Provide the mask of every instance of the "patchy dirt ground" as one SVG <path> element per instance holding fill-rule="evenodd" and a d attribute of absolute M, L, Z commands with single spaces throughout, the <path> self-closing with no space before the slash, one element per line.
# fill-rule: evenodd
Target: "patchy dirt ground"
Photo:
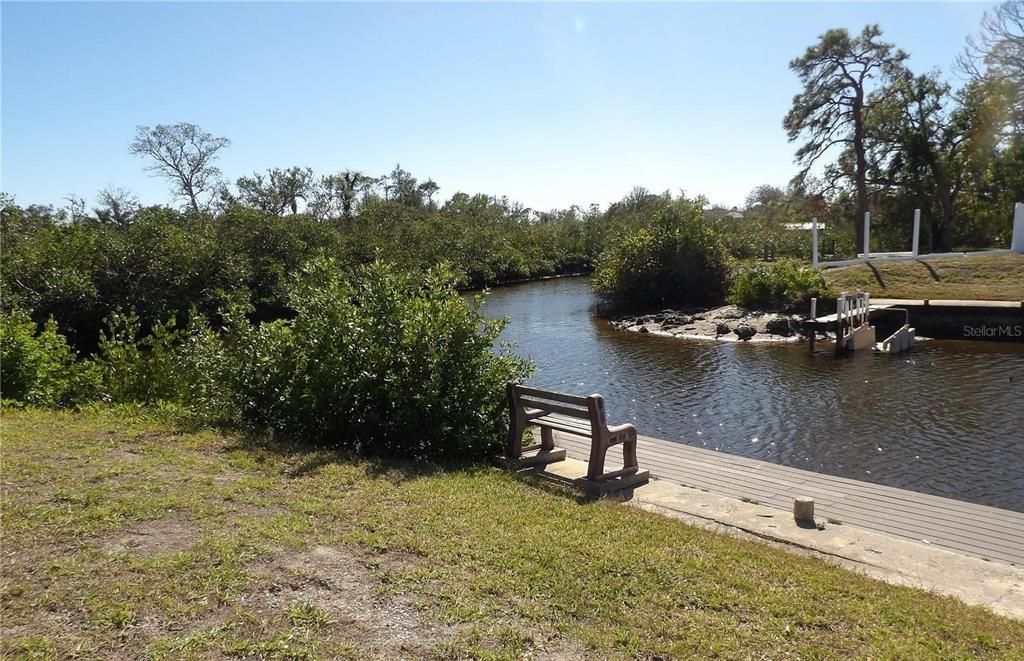
<path fill-rule="evenodd" d="M 415 555 L 373 554 L 346 544 L 298 549 L 287 528 L 277 531 L 285 545 L 245 539 L 252 530 L 292 523 L 287 504 L 261 495 L 270 480 L 216 456 L 232 452 L 216 434 L 178 445 L 181 439 L 166 433 L 52 429 L 58 441 L 50 448 L 31 448 L 36 461 L 7 461 L 3 484 L 6 538 L 3 551 L 5 651 L 15 656 L 110 658 L 166 657 L 222 657 L 427 658 L 458 633 L 459 627 L 432 622 L 402 594 L 388 594 L 380 577 L 390 569 L 415 562 Z"/>
<path fill-rule="evenodd" d="M 270 619 L 296 604 L 311 604 L 324 613 L 331 627 L 342 631 L 344 640 L 369 655 L 385 659 L 425 657 L 441 643 L 452 638 L 455 628 L 428 621 L 403 597 L 382 595 L 380 582 L 366 566 L 366 561 L 345 548 L 318 546 L 308 551 L 294 554 L 280 554 L 252 571 L 258 582 L 242 599 L 249 611 Z"/>
<path fill-rule="evenodd" d="M 557 489 L 542 488 L 489 468 L 355 460 L 320 450 L 275 445 L 209 431 L 185 432 L 163 421 L 103 411 L 83 414 L 4 410 L 2 422 L 0 589 L 0 654 L 8 658 L 81 659 L 570 659 L 747 657 L 752 649 L 771 657 L 1019 658 L 1024 648 L 1024 626 L 936 595 L 886 585 L 798 556 L 725 537 L 610 503 L 580 501 Z"/>
<path fill-rule="evenodd" d="M 210 432 L 186 436 L 166 431 L 104 429 L 110 420 L 94 420 L 75 426 L 69 415 L 32 430 L 7 426 L 7 455 L 2 484 L 5 542 L 2 550 L 3 656 L 42 658 L 316 658 L 415 659 L 461 657 L 463 649 L 500 653 L 505 643 L 486 626 L 438 620 L 430 592 L 414 596 L 393 584 L 397 574 L 415 574 L 423 555 L 407 550 L 379 550 L 348 539 L 353 523 L 293 487 L 338 463 L 330 453 L 300 452 L 288 457 L 234 444 L 234 440 Z M 531 658 L 583 659 L 583 646 L 547 632 L 531 643 Z M 353 490 L 354 475 L 330 481 L 329 503 Z M 329 527 L 319 533 L 311 522 L 319 516 Z M 46 447 L 35 443 L 37 434 L 52 439 Z M 406 478 L 400 471 L 391 475 L 397 484 Z"/>
<path fill-rule="evenodd" d="M 171 518 L 140 522 L 130 526 L 112 538 L 103 541 L 102 548 L 110 554 L 130 553 L 143 558 L 182 552 L 192 545 L 199 530 L 195 523 L 182 516 L 172 514 Z"/>

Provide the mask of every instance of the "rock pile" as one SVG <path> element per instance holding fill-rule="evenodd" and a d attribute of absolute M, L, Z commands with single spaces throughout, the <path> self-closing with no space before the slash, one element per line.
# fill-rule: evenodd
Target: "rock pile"
<path fill-rule="evenodd" d="M 698 339 L 716 339 L 738 341 L 797 341 L 802 317 L 780 313 L 749 310 L 733 305 L 727 305 L 708 310 L 681 311 L 668 309 L 655 313 L 620 318 L 611 322 L 614 329 Z"/>

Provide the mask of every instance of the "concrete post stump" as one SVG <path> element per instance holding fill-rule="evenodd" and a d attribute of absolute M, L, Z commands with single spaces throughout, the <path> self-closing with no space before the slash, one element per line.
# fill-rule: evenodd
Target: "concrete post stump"
<path fill-rule="evenodd" d="M 793 512 L 796 523 L 814 523 L 814 499 L 807 497 L 799 497 L 794 500 Z"/>

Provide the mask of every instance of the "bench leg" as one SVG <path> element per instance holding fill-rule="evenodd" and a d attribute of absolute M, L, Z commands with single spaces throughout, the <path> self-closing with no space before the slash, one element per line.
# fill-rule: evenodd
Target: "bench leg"
<path fill-rule="evenodd" d="M 526 427 L 526 422 L 522 415 L 518 415 L 514 394 L 514 384 L 510 383 L 507 387 L 507 393 L 510 415 L 510 419 L 509 432 L 506 447 L 506 457 L 510 459 L 518 459 L 522 454 L 522 440 Z"/>
<path fill-rule="evenodd" d="M 588 464 L 587 479 L 594 480 L 604 473 L 604 468 L 608 446 L 606 440 L 598 438 L 592 438 L 591 451 Z"/>
<path fill-rule="evenodd" d="M 554 448 L 553 433 L 551 429 L 547 427 L 541 427 L 541 452 L 551 452 Z"/>
<path fill-rule="evenodd" d="M 637 440 L 635 436 L 632 436 L 623 442 L 623 468 L 638 468 L 637 451 Z"/>
<path fill-rule="evenodd" d="M 522 441 L 526 426 L 513 419 L 510 428 L 507 441 L 506 454 L 507 458 L 519 458 L 522 454 Z"/>
<path fill-rule="evenodd" d="M 625 489 L 632 489 L 649 481 L 649 472 L 645 470 L 641 471 L 638 466 L 637 453 L 637 434 L 630 424 L 616 429 L 616 434 L 600 433 L 596 428 L 592 440 L 590 457 L 586 478 L 580 478 L 575 481 L 588 495 L 599 496 Z M 604 470 L 608 451 L 612 445 L 622 443 L 623 463 L 622 468 L 608 472 Z"/>

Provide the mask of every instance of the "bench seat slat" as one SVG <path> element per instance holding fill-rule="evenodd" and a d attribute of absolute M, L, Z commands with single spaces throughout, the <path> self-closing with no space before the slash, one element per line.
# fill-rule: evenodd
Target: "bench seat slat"
<path fill-rule="evenodd" d="M 579 396 L 553 392 L 517 385 L 516 390 L 518 394 L 530 396 L 555 401 L 572 404 L 585 407 L 587 406 L 587 398 Z"/>
<path fill-rule="evenodd" d="M 531 397 L 520 397 L 519 401 L 522 406 L 556 413 L 576 418 L 584 418 L 589 419 L 589 411 L 585 409 L 581 409 L 560 404 L 547 402 Z"/>
<path fill-rule="evenodd" d="M 583 419 L 568 417 L 557 414 L 549 414 L 543 417 L 544 422 L 548 421 L 565 426 L 573 426 L 582 429 L 591 430 L 591 424 L 589 419 Z"/>
<path fill-rule="evenodd" d="M 588 438 L 592 438 L 592 430 L 589 422 L 558 416 L 550 415 L 529 420 L 531 424 L 550 428 L 559 431 L 573 435 Z"/>

